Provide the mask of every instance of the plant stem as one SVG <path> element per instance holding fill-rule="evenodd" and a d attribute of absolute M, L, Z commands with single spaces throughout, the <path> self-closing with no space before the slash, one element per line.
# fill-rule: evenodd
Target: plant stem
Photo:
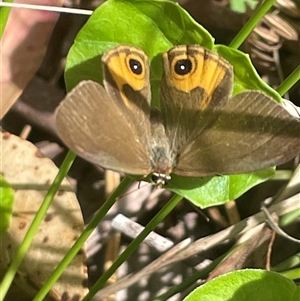
<path fill-rule="evenodd" d="M 264 16 L 270 9 L 276 1 L 277 0 L 266 0 L 258 7 L 257 7 L 253 15 L 247 22 L 240 31 L 235 37 L 232 41 L 229 46 L 230 47 L 237 49 L 239 48 L 241 44 L 245 41 L 248 36 L 260 21 Z"/>
<path fill-rule="evenodd" d="M 182 199 L 182 196 L 176 195 L 171 198 L 171 199 L 157 214 L 147 225 L 144 229 L 129 245 L 125 250 L 111 266 L 98 280 L 95 284 L 90 290 L 88 294 L 81 301 L 89 301 L 96 294 L 98 290 L 104 286 L 106 282 L 111 276 L 126 259 L 134 252 L 143 241 L 150 232 L 154 230 L 157 225 L 167 216 Z"/>
<path fill-rule="evenodd" d="M 276 89 L 277 91 L 281 96 L 288 92 L 291 87 L 293 87 L 296 83 L 296 82 L 300 80 L 300 64 Z"/>

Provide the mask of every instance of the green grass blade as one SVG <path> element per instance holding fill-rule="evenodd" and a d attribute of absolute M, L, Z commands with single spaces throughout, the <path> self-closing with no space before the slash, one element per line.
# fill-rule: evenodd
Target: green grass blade
<path fill-rule="evenodd" d="M 138 247 L 148 235 L 152 231 L 153 231 L 158 224 L 167 216 L 182 199 L 182 197 L 178 195 L 174 195 L 171 199 L 157 214 L 147 225 L 144 229 L 129 245 L 125 250 L 111 266 L 99 279 L 95 284 L 90 290 L 88 294 L 81 301 L 89 301 L 97 292 L 99 290 L 104 286 L 106 282 L 117 269 Z"/>
<path fill-rule="evenodd" d="M 53 272 L 52 274 L 42 288 L 35 297 L 33 301 L 42 301 L 50 290 L 53 285 L 58 279 L 65 269 L 76 255 L 82 247 L 85 242 L 90 235 L 115 202 L 116 198 L 124 192 L 131 183 L 133 181 L 129 177 L 125 177 L 120 184 L 103 205 L 95 216 L 92 220 L 87 226 L 80 236 Z"/>
<path fill-rule="evenodd" d="M 258 7 L 255 11 L 253 15 L 247 22 L 240 31 L 235 37 L 229 46 L 233 48 L 238 49 L 240 46 L 246 39 L 255 27 L 270 9 L 276 1 L 277 0 L 265 0 L 262 4 L 262 5 Z"/>

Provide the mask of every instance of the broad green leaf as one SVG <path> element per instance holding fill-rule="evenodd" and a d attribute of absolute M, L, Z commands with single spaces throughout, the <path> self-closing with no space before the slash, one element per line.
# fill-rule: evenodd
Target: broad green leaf
<path fill-rule="evenodd" d="M 281 102 L 281 96 L 261 79 L 251 62 L 249 55 L 235 49 L 222 45 L 215 45 L 212 49 L 232 64 L 234 68 L 234 88 L 233 95 L 237 94 L 245 90 L 259 90 L 263 91 L 271 97 L 275 99 L 279 102 Z"/>
<path fill-rule="evenodd" d="M 183 196 L 188 199 L 196 205 L 202 208 L 223 204 L 226 200 L 233 200 L 237 198 L 254 186 L 263 182 L 274 175 L 275 169 L 273 168 L 267 169 L 252 173 L 247 174 L 231 175 L 201 178 L 183 178 L 173 174 L 172 179 L 168 188 L 173 191 Z"/>
<path fill-rule="evenodd" d="M 184 301 L 233 301 L 251 301 L 255 300 L 272 301 L 296 301 L 300 300 L 300 287 L 297 287 L 293 281 L 277 273 L 263 270 L 242 270 L 229 273 L 216 278 L 212 280 L 200 287 L 194 290 L 189 296 L 184 299 Z"/>

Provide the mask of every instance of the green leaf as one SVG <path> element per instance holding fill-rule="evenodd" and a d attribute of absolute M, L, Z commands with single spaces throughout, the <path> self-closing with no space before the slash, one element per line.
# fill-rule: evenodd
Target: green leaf
<path fill-rule="evenodd" d="M 0 40 L 2 39 L 4 32 L 8 19 L 8 18 L 10 14 L 11 8 L 9 7 L 0 7 Z M 13 0 L 6 0 L 2 2 L 13 3 Z"/>
<path fill-rule="evenodd" d="M 263 91 L 271 97 L 281 103 L 281 97 L 278 92 L 273 89 L 263 81 L 252 64 L 249 55 L 242 52 L 238 50 L 228 47 L 224 45 L 215 45 L 213 48 L 220 56 L 224 58 L 233 66 L 234 70 L 234 88 L 233 95 L 237 94 L 245 90 L 258 90 Z"/>
<path fill-rule="evenodd" d="M 270 301 L 296 301 L 300 300 L 300 288 L 295 285 L 293 281 L 277 273 L 263 270 L 254 270 L 251 269 L 247 270 L 242 270 L 229 273 L 216 278 L 196 289 L 188 296 L 183 301 L 242 301 L 240 300 L 247 301 L 259 300 Z"/>
<path fill-rule="evenodd" d="M 14 200 L 14 192 L 10 185 L 9 184 L 0 173 L 0 234 L 6 230 L 10 225 Z"/>
<path fill-rule="evenodd" d="M 172 179 L 170 183 L 167 187 L 174 192 L 183 196 L 201 208 L 223 204 L 226 200 L 234 200 L 243 194 L 252 187 L 261 183 L 275 174 L 275 168 L 270 168 L 249 174 L 230 175 L 202 178 L 182 177 L 172 174 Z"/>

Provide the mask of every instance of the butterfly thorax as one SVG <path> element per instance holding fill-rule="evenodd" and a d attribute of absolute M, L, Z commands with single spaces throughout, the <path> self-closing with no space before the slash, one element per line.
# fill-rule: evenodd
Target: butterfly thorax
<path fill-rule="evenodd" d="M 152 175 L 152 179 L 156 185 L 156 186 L 161 187 L 165 185 L 171 179 L 170 174 L 171 173 L 176 161 L 175 154 L 170 151 L 167 143 L 164 143 L 164 139 L 161 140 L 156 138 L 153 142 L 156 146 L 152 147 L 151 163 Z M 156 144 L 160 142 L 162 142 L 162 144 Z"/>
<path fill-rule="evenodd" d="M 170 174 L 172 170 L 177 163 L 175 151 L 171 149 L 169 139 L 166 134 L 164 125 L 161 120 L 159 112 L 153 111 L 151 114 L 151 132 L 150 149 L 151 153 L 150 156 L 150 160 L 152 172 L 152 179 L 158 187 L 164 186 L 171 179 Z"/>

